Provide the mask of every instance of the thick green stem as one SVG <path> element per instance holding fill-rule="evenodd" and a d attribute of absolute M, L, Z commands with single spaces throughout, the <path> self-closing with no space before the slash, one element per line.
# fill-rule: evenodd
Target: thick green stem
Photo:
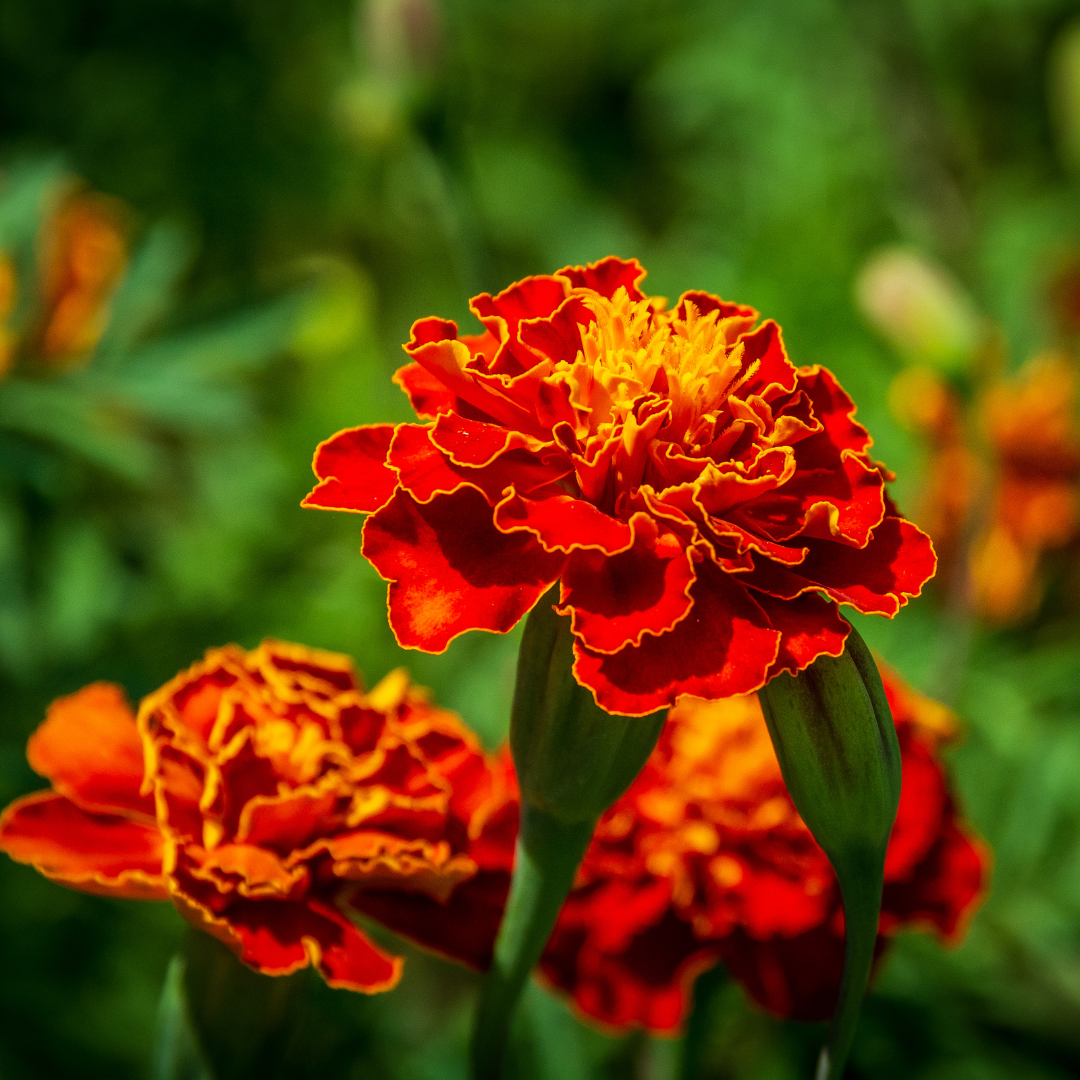
<path fill-rule="evenodd" d="M 530 972 L 541 956 L 567 894 L 572 886 L 576 870 L 592 836 L 595 820 L 567 822 L 526 803 L 523 808 L 511 890 L 495 947 L 492 966 L 484 982 L 477 1013 L 472 1050 L 473 1080 L 499 1080 L 515 1009 Z"/>
<path fill-rule="evenodd" d="M 522 820 L 510 893 L 495 948 L 493 962 L 481 994 L 472 1049 L 474 1080 L 498 1080 L 515 1011 L 528 975 L 542 953 L 600 815 L 631 785 L 655 746 L 666 717 L 666 710 L 646 717 L 618 717 L 604 712 L 573 676 L 573 636 L 570 619 L 553 610 L 559 594 L 557 585 L 535 607 L 527 619 L 519 656 L 510 734 L 510 741 L 521 794 Z"/>
<path fill-rule="evenodd" d="M 827 1041 L 819 1058 L 816 1080 L 840 1080 L 851 1048 L 861 1005 L 873 963 L 880 914 L 884 860 L 878 852 L 867 852 L 865 867 L 845 868 L 838 872 L 845 913 L 845 961 L 837 1005 L 831 1022 Z"/>

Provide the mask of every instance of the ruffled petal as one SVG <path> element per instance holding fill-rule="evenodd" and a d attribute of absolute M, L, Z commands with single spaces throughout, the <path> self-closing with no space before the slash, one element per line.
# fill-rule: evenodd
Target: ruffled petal
<path fill-rule="evenodd" d="M 494 520 L 497 528 L 506 533 L 525 531 L 535 536 L 547 552 L 567 552 L 590 549 L 612 556 L 625 551 L 633 545 L 635 532 L 632 525 L 604 513 L 589 503 L 568 495 L 551 495 L 543 499 L 529 499 L 513 491 L 495 509 Z"/>
<path fill-rule="evenodd" d="M 510 874 L 508 868 L 500 871 L 483 871 L 457 887 L 444 903 L 427 895 L 393 889 L 361 889 L 351 899 L 352 907 L 428 950 L 477 970 L 486 970 L 490 963 L 509 888 Z M 506 851 L 509 856 L 513 851 L 512 840 Z"/>
<path fill-rule="evenodd" d="M 88 813 L 64 796 L 50 792 L 41 792 L 24 797 L 11 804 L 0 817 L 0 848 L 16 861 L 29 864 L 46 877 L 80 891 L 129 899 L 162 900 L 169 897 L 162 874 L 164 840 L 158 828 L 120 815 Z"/>
<path fill-rule="evenodd" d="M 616 715 L 642 716 L 674 704 L 683 694 L 712 699 L 752 692 L 764 684 L 768 671 L 777 657 L 781 635 L 749 593 L 736 580 L 706 561 L 698 565 L 698 580 L 690 592 L 695 603 L 689 615 L 660 637 L 644 636 L 638 648 L 628 647 L 611 656 L 591 653 L 576 641 L 574 673 L 579 683 L 591 689 L 600 707 Z"/>
<path fill-rule="evenodd" d="M 314 457 L 312 467 L 320 482 L 300 504 L 305 507 L 350 511 L 367 514 L 376 511 L 389 500 L 398 484 L 397 474 L 386 463 L 395 428 L 393 424 L 375 424 L 344 430 L 318 445 Z"/>
<path fill-rule="evenodd" d="M 692 549 L 685 548 L 672 533 L 657 534 L 656 526 L 642 513 L 633 545 L 629 550 L 612 556 L 596 551 L 581 551 L 573 553 L 563 573 L 559 613 L 571 615 L 573 632 L 591 652 L 612 654 L 627 646 L 638 646 L 645 635 L 659 636 L 669 631 L 690 612 L 692 606 L 691 587 L 696 579 Z"/>
<path fill-rule="evenodd" d="M 434 418 L 440 414 L 454 410 L 456 398 L 438 378 L 419 364 L 414 362 L 403 366 L 394 373 L 392 381 L 403 389 L 416 413 L 422 418 Z"/>
<path fill-rule="evenodd" d="M 590 263 L 585 266 L 568 266 L 556 272 L 556 276 L 567 279 L 574 288 L 590 289 L 609 299 L 613 297 L 619 288 L 625 288 L 630 298 L 639 302 L 645 298 L 638 286 L 648 273 L 637 259 L 624 260 L 616 256 L 609 256 L 595 263 Z"/>
<path fill-rule="evenodd" d="M 929 537 L 906 519 L 887 516 L 875 530 L 867 547 L 860 549 L 811 538 L 802 541 L 809 550 L 806 560 L 793 571 L 759 560 L 754 571 L 742 579 L 747 586 L 783 600 L 792 600 L 806 592 L 820 590 L 839 603 L 850 605 L 862 613 L 894 616 L 909 599 L 920 594 L 923 584 L 933 576 L 937 560 Z"/>
<path fill-rule="evenodd" d="M 807 593 L 790 601 L 781 601 L 762 593 L 754 592 L 755 599 L 766 613 L 772 623 L 782 634 L 779 653 L 768 674 L 769 679 L 783 671 L 796 675 L 822 655 L 841 656 L 851 626 L 840 616 L 835 603 L 815 593 Z"/>
<path fill-rule="evenodd" d="M 519 491 L 529 493 L 554 482 L 571 470 L 568 463 L 558 466 L 530 452 L 519 445 L 514 449 L 494 451 L 491 462 L 476 466 L 456 464 L 433 443 L 431 429 L 404 424 L 398 428 L 391 445 L 388 461 L 395 471 L 402 488 L 418 502 L 427 503 L 439 495 L 449 495 L 467 485 L 483 493 L 493 507 L 511 486 Z"/>
<path fill-rule="evenodd" d="M 52 702 L 44 721 L 29 739 L 26 756 L 34 770 L 51 781 L 55 789 L 89 810 L 134 813 L 152 824 L 155 812 L 153 797 L 140 793 L 144 775 L 144 749 L 133 712 L 122 689 L 114 684 L 99 682 Z"/>
<path fill-rule="evenodd" d="M 234 900 L 218 915 L 191 895 L 176 893 L 173 898 L 179 909 L 193 924 L 217 937 L 230 947 L 242 961 L 261 973 L 278 976 L 290 974 L 312 964 L 330 986 L 366 993 L 377 993 L 392 989 L 400 979 L 403 960 L 389 955 L 378 948 L 343 914 L 331 905 L 310 898 L 303 902 L 272 900 Z"/>
<path fill-rule="evenodd" d="M 421 505 L 402 490 L 365 523 L 363 552 L 383 578 L 391 583 L 388 592 L 390 624 L 400 645 L 438 653 L 445 650 L 453 638 L 472 628 L 507 633 L 529 610 L 559 576 L 565 564 L 565 556 L 546 553 L 533 537 L 525 533 L 503 534 L 494 527 L 489 506 L 483 496 L 469 487 Z"/>

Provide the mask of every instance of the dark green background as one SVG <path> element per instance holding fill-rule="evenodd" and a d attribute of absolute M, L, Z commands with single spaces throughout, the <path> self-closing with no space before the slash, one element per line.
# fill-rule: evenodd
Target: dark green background
<path fill-rule="evenodd" d="M 358 519 L 300 510 L 314 444 L 343 425 L 406 417 L 407 403 L 389 382 L 412 319 L 431 313 L 468 321 L 467 297 L 526 275 L 615 253 L 643 259 L 652 293 L 712 289 L 779 319 L 795 362 L 828 364 L 856 399 L 905 500 L 919 488 L 919 448 L 886 411 L 886 388 L 901 362 L 858 316 L 852 286 L 865 259 L 882 244 L 907 243 L 950 268 L 1004 333 L 1012 366 L 1055 336 L 1046 300 L 1047 275 L 1080 243 L 1080 189 L 1047 97 L 1048 56 L 1078 7 L 1060 0 L 760 0 L 755 4 L 685 0 L 390 0 L 358 7 L 342 0 L 8 0 L 0 6 L 0 152 L 9 166 L 0 209 L 31 236 L 38 211 L 13 199 L 13 181 L 63 167 L 130 205 L 137 258 L 128 282 L 152 301 L 113 313 L 131 355 L 101 384 L 74 379 L 72 393 L 128 401 L 130 371 L 157 372 L 128 419 L 132 441 L 77 447 L 45 418 L 32 433 L 0 425 L 0 799 L 39 787 L 22 753 L 49 700 L 97 678 L 118 679 L 137 699 L 216 644 L 277 636 L 352 653 L 370 682 L 403 661 L 494 745 L 504 730 L 517 639 L 468 635 L 441 657 L 400 654 L 385 625 L 382 584 L 360 557 Z M 850 1075 L 925 1080 L 1048 1080 L 1080 1073 L 1080 625 L 1075 594 L 1054 584 L 1039 616 L 1011 632 L 977 632 L 967 652 L 929 597 L 890 623 L 861 620 L 865 638 L 923 690 L 954 695 L 969 737 L 950 757 L 965 807 L 997 853 L 993 893 L 962 948 L 950 953 L 916 933 L 901 938 L 865 1010 Z M 0 1073 L 5 1078 L 148 1077 L 158 996 L 184 927 L 170 906 L 114 902 L 68 892 L 3 859 L 0 865 Z M 472 978 L 412 952 L 401 989 L 373 1000 L 333 991 L 301 976 L 289 1050 L 258 1075 L 459 1079 Z M 821 1032 L 764 1019 L 717 977 L 703 987 L 698 1051 L 685 1076 L 763 1080 L 809 1076 Z M 681 1067 L 679 1044 L 594 1035 L 537 990 L 520 1033 L 518 1072 L 547 1080 L 675 1077 Z M 148 456 L 138 476 L 115 459 L 129 444 Z"/>

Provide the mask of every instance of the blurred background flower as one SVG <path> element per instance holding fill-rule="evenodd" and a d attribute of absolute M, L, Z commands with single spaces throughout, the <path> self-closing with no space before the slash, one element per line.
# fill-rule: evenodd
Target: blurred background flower
<path fill-rule="evenodd" d="M 1080 332 L 1077 22 L 1071 0 L 978 0 L 866 4 L 647 0 L 225 2 L 166 0 L 136 9 L 121 0 L 10 0 L 0 17 L 0 802 L 39 788 L 22 750 L 50 700 L 97 679 L 115 680 L 137 700 L 215 643 L 278 637 L 356 655 L 372 683 L 404 661 L 386 626 L 383 585 L 360 558 L 356 517 L 302 512 L 313 445 L 342 426 L 409 418 L 408 402 L 390 382 L 413 318 L 437 310 L 472 330 L 463 300 L 529 274 L 618 253 L 648 265 L 650 291 L 673 297 L 691 285 L 739 299 L 778 318 L 794 362 L 827 364 L 851 394 L 891 468 L 898 505 L 930 530 L 955 568 L 893 622 L 859 620 L 859 632 L 915 686 L 956 708 L 967 737 L 942 751 L 973 826 L 995 850 L 994 887 L 960 947 L 947 953 L 923 935 L 898 934 L 868 1000 L 851 1065 L 853 1076 L 1057 1080 L 1080 1070 L 1080 563 L 1074 531 L 1076 402 L 1068 402 Z M 0 865 L 4 968 L 0 983 L 0 1073 L 5 1077 L 145 1077 L 161 986 L 184 925 L 169 905 L 135 905 L 60 889 L 5 859 Z M 458 1078 L 473 979 L 457 967 L 411 953 L 399 988 L 374 998 L 337 993 L 298 973 L 307 1003 L 293 1049 L 262 1060 L 260 1075 Z M 793 1078 L 811 1074 L 820 1032 L 768 1018 L 735 985 L 704 977 L 684 1076 Z M 537 990 L 522 1022 L 520 1059 L 541 1078 L 678 1075 L 682 1043 L 597 1034 Z M 516 640 L 470 634 L 441 657 L 408 656 L 414 675 L 495 747 L 508 714 Z M 255 975 L 229 1003 L 272 1014 Z M 230 1077 L 245 1076 L 241 1048 L 215 1044 Z M 868 265 L 885 281 L 864 312 Z"/>

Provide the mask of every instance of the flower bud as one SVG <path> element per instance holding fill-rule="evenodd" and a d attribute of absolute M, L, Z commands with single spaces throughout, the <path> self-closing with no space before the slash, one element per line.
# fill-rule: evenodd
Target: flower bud
<path fill-rule="evenodd" d="M 873 959 L 879 919 L 887 843 L 897 813 L 901 784 L 901 759 L 895 727 L 877 666 L 857 631 L 852 627 L 841 657 L 822 656 L 797 676 L 779 674 L 758 692 L 784 780 L 797 810 L 835 868 L 844 903 L 846 941 L 844 970 L 838 1004 L 819 1065 L 818 1078 L 837 1080 L 842 1074 Z"/>
<path fill-rule="evenodd" d="M 763 709 L 786 785 L 800 814 L 834 865 L 854 851 L 884 853 L 898 806 L 901 778 L 900 756 L 894 723 L 876 664 L 857 631 L 852 629 L 841 657 L 822 656 L 797 676 L 777 675 L 760 693 Z"/>
<path fill-rule="evenodd" d="M 958 372 L 968 365 L 985 336 L 985 327 L 974 305 L 959 283 L 944 269 L 916 253 L 897 248 L 884 250 L 870 259 L 863 268 L 856 284 L 856 295 L 861 310 L 871 324 L 892 342 L 908 362 L 922 364 L 947 372 Z"/>
<path fill-rule="evenodd" d="M 644 717 L 613 716 L 597 706 L 590 691 L 578 684 L 572 673 L 573 662 L 571 620 L 553 611 L 554 590 L 541 599 L 527 620 L 520 650 L 510 732 L 510 741 L 523 801 L 566 821 L 594 821 L 628 788 L 653 750 L 666 717 L 666 710 Z"/>

